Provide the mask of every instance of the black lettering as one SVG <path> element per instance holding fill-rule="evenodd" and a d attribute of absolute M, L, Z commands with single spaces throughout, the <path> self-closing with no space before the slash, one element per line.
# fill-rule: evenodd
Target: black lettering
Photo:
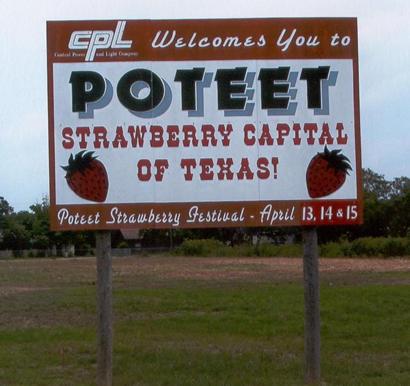
<path fill-rule="evenodd" d="M 317 68 L 303 68 L 301 73 L 300 80 L 306 80 L 307 84 L 307 94 L 308 108 L 322 108 L 321 93 L 321 80 L 328 78 L 330 67 L 328 66 L 320 66 Z"/>
<path fill-rule="evenodd" d="M 174 81 L 181 82 L 181 88 L 182 110 L 196 110 L 197 106 L 196 95 L 196 82 L 203 80 L 205 69 L 203 68 L 194 68 L 190 70 L 177 70 Z"/>
<path fill-rule="evenodd" d="M 105 80 L 99 73 L 91 71 L 73 71 L 70 78 L 70 82 L 72 87 L 72 112 L 86 112 L 86 104 L 89 102 L 96 102 L 104 95 L 105 91 Z"/>
<path fill-rule="evenodd" d="M 218 110 L 244 110 L 247 99 L 246 97 L 232 96 L 232 94 L 243 94 L 246 89 L 246 84 L 242 83 L 243 84 L 233 83 L 232 82 L 244 81 L 245 79 L 247 68 L 245 67 L 239 67 L 241 68 L 229 69 L 221 69 L 217 70 L 215 78 L 217 82 L 218 96 Z"/>
<path fill-rule="evenodd" d="M 164 96 L 164 86 L 162 80 L 156 74 L 149 70 L 143 69 L 135 69 L 124 74 L 118 83 L 117 88 L 117 92 L 118 98 L 123 105 L 130 110 L 140 112 L 152 110 L 160 104 Z M 150 89 L 149 95 L 144 98 L 137 98 L 132 92 L 131 87 L 137 82 L 143 82 L 147 84 Z"/>
<path fill-rule="evenodd" d="M 277 93 L 287 93 L 289 90 L 289 83 L 276 83 L 276 81 L 287 81 L 288 79 L 290 68 L 288 67 L 280 67 L 278 68 L 262 68 L 259 74 L 258 79 L 261 83 L 261 103 L 262 109 L 288 109 L 289 99 L 291 98 L 284 96 L 280 97 L 274 95 Z"/>

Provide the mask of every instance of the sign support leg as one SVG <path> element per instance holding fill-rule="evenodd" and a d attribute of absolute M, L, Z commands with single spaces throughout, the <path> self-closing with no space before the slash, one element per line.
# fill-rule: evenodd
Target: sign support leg
<path fill-rule="evenodd" d="M 320 378 L 320 297 L 319 274 L 318 244 L 317 235 L 317 228 L 304 228 L 303 232 L 304 248 L 303 264 L 304 278 L 304 291 L 305 313 L 305 346 L 304 350 L 305 356 L 305 383 L 310 384 L 319 382 Z"/>
<path fill-rule="evenodd" d="M 98 231 L 96 235 L 97 281 L 97 313 L 98 317 L 97 338 L 98 343 L 97 364 L 97 386 L 112 386 L 112 268 L 111 245 L 111 231 Z"/>

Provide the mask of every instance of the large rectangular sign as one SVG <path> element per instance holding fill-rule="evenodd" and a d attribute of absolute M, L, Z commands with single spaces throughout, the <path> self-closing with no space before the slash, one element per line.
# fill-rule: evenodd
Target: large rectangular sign
<path fill-rule="evenodd" d="M 188 20 L 55 21 L 47 23 L 51 222 L 53 230 L 141 228 L 248 226 L 275 226 L 357 224 L 362 221 L 357 39 L 356 18 L 335 19 L 244 19 Z"/>

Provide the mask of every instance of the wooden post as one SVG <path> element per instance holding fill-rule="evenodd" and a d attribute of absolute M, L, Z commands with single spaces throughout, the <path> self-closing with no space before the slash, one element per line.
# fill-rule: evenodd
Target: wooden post
<path fill-rule="evenodd" d="M 320 297 L 319 274 L 318 246 L 317 233 L 316 228 L 304 228 L 303 232 L 304 248 L 303 264 L 304 278 L 305 323 L 305 383 L 310 384 L 319 382 L 320 378 Z"/>
<path fill-rule="evenodd" d="M 98 343 L 97 354 L 97 386 L 112 386 L 112 269 L 111 246 L 111 235 L 110 231 L 99 231 L 96 235 L 97 281 L 97 313 L 98 317 L 97 338 Z"/>

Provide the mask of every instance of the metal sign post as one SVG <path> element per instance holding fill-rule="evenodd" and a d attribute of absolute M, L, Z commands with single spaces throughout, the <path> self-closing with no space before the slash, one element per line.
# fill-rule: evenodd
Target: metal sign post
<path fill-rule="evenodd" d="M 320 378 L 320 297 L 319 274 L 318 249 L 317 231 L 316 228 L 304 228 L 303 232 L 304 250 L 303 260 L 304 282 L 305 321 L 305 382 L 309 384 L 318 382 Z"/>
<path fill-rule="evenodd" d="M 111 386 L 112 384 L 112 330 L 112 269 L 111 246 L 111 235 L 110 231 L 98 231 L 96 235 L 97 283 L 97 313 L 98 317 L 97 332 L 98 347 L 97 362 L 97 386 Z"/>

